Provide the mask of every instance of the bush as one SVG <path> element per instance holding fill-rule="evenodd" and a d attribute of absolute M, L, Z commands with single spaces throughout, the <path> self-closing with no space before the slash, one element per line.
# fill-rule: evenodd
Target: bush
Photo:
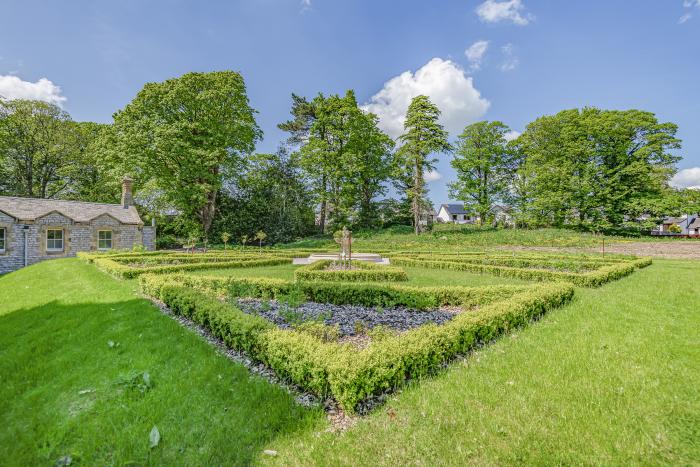
<path fill-rule="evenodd" d="M 400 268 L 373 264 L 361 261 L 353 261 L 352 264 L 353 269 L 345 270 L 325 269 L 334 262 L 327 260 L 323 260 L 298 268 L 295 272 L 295 278 L 299 281 L 332 281 L 355 282 L 388 281 L 407 281 L 408 277 L 405 271 Z"/>
<path fill-rule="evenodd" d="M 413 266 L 437 269 L 448 269 L 492 274 L 497 276 L 518 278 L 527 280 L 544 281 L 566 281 L 584 287 L 597 287 L 607 282 L 618 279 L 632 273 L 637 268 L 648 266 L 651 262 L 651 258 L 644 258 L 632 261 L 621 261 L 608 264 L 590 272 L 581 273 L 529 268 L 523 268 L 485 264 L 441 260 L 425 261 L 413 259 L 406 257 L 394 257 L 392 263 L 404 266 Z"/>
<path fill-rule="evenodd" d="M 484 305 L 476 313 L 461 313 L 444 326 L 426 325 L 398 335 L 383 333 L 365 349 L 359 350 L 347 344 L 342 345 L 333 342 L 334 332 L 306 325 L 297 331 L 278 329 L 262 318 L 245 314 L 234 306 L 222 302 L 193 289 L 177 285 L 178 277 L 143 276 L 141 282 L 143 291 L 160 299 L 176 313 L 190 318 L 199 324 L 208 328 L 229 346 L 247 352 L 251 357 L 268 365 L 279 375 L 322 397 L 332 395 L 344 409 L 353 412 L 360 402 L 370 396 L 395 388 L 408 378 L 419 377 L 439 368 L 448 360 L 494 338 L 515 327 L 521 326 L 545 312 L 570 300 L 573 294 L 573 286 L 566 284 L 553 284 L 542 286 L 532 286 L 513 295 L 508 299 Z"/>

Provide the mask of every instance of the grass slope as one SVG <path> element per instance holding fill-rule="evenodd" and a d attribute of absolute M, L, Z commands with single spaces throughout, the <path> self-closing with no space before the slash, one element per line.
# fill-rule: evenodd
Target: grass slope
<path fill-rule="evenodd" d="M 398 465 L 426 463 L 435 465 L 604 464 L 692 465 L 700 460 L 700 366 L 700 307 L 700 289 L 696 283 L 700 273 L 700 262 L 657 261 L 653 266 L 599 289 L 579 289 L 573 303 L 544 317 L 540 322 L 504 338 L 474 354 L 442 374 L 414 385 L 394 396 L 389 403 L 342 435 L 303 433 L 279 439 L 267 446 L 280 452 L 279 458 L 260 460 L 291 465 Z"/>
<path fill-rule="evenodd" d="M 85 465 L 159 464 L 198 465 L 246 465 L 277 436 L 307 428 L 323 418 L 321 411 L 303 409 L 283 390 L 251 375 L 243 366 L 232 363 L 195 335 L 161 313 L 148 302 L 134 295 L 134 282 L 119 282 L 74 259 L 49 261 L 0 277 L 0 454 L 2 465 L 48 465 L 67 455 Z M 163 437 L 158 447 L 149 450 L 149 433 L 155 424 Z M 143 391 L 143 372 L 149 373 L 153 388 Z"/>
<path fill-rule="evenodd" d="M 599 289 L 579 289 L 573 303 L 471 355 L 468 359 L 393 396 L 388 403 L 340 435 L 326 432 L 327 424 L 319 411 L 299 409 L 285 392 L 249 375 L 247 370 L 217 355 L 209 346 L 133 294 L 133 282 L 118 282 L 75 260 L 53 260 L 0 278 L 0 459 L 7 465 L 51 464 L 66 454 L 89 465 L 144 464 L 228 465 L 267 462 L 289 465 L 514 464 L 696 464 L 700 456 L 700 353 L 699 262 L 662 261 Z M 121 382 L 148 370 L 155 387 L 144 393 Z M 156 424 L 164 437 L 157 448 L 148 450 L 148 432 Z M 261 455 L 262 449 L 278 450 L 278 458 Z M 120 344 L 113 349 L 106 344 L 111 340 Z"/>

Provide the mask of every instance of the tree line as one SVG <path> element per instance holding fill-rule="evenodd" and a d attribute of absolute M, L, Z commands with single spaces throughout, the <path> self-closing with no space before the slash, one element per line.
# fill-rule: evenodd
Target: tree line
<path fill-rule="evenodd" d="M 458 179 L 449 186 L 452 197 L 461 201 L 485 222 L 490 222 L 494 205 L 505 203 L 520 226 L 571 226 L 593 229 L 621 227 L 649 216 L 699 210 L 697 193 L 691 190 L 674 190 L 667 185 L 679 158 L 672 151 L 681 147 L 673 123 L 660 123 L 652 113 L 635 110 L 611 111 L 592 108 L 569 110 L 536 119 L 516 139 L 508 141 L 509 128 L 501 122 L 480 122 L 467 126 L 452 145 L 439 120 L 440 110 L 425 96 L 415 96 L 407 110 L 403 134 L 395 141 L 381 130 L 377 116 L 361 109 L 352 90 L 340 95 L 292 96 L 290 119 L 277 125 L 288 135 L 274 154 L 259 154 L 254 151 L 262 136 L 241 75 L 231 71 L 188 74 L 162 82 L 146 84 L 130 103 L 114 114 L 112 124 L 73 121 L 67 113 L 53 104 L 24 100 L 0 100 L 0 195 L 67 199 L 118 203 L 122 176 L 134 178 L 139 208 L 146 219 L 157 218 L 161 235 L 244 242 L 264 231 L 269 242 L 283 242 L 345 226 L 368 229 L 396 224 L 412 225 L 418 234 L 431 210 L 424 175 L 435 167 L 438 157 L 450 157 Z M 385 198 L 391 189 L 399 199 Z"/>

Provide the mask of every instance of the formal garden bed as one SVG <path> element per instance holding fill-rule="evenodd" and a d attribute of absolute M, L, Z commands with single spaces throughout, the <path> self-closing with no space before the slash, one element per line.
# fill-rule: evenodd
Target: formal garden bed
<path fill-rule="evenodd" d="M 507 332 L 570 300 L 576 286 L 598 286 L 631 273 L 637 268 L 650 264 L 650 260 L 633 257 L 490 252 L 455 252 L 439 254 L 427 252 L 397 252 L 390 255 L 392 266 L 357 261 L 349 262 L 320 261 L 296 268 L 291 279 L 255 276 L 266 268 L 291 264 L 291 259 L 306 252 L 288 250 L 281 254 L 270 251 L 217 251 L 193 254 L 177 252 L 143 255 L 129 253 L 80 255 L 101 269 L 120 278 L 139 278 L 141 291 L 179 316 L 189 319 L 223 341 L 226 345 L 273 370 L 279 377 L 321 398 L 335 399 L 345 411 L 354 412 L 364 401 L 399 387 L 404 381 L 426 375 L 444 366 L 446 362 Z M 440 269 L 458 272 L 475 273 L 537 282 L 478 286 L 419 286 L 406 284 L 409 277 L 403 266 L 415 272 Z M 237 269 L 250 274 L 208 275 L 206 271 Z"/>

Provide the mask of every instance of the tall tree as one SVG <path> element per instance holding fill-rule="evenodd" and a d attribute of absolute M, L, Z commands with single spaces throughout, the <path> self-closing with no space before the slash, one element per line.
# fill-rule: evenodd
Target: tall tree
<path fill-rule="evenodd" d="M 388 178 L 393 141 L 378 128 L 376 116 L 364 112 L 358 107 L 354 92 L 350 90 L 344 96 L 320 94 L 310 101 L 292 94 L 292 119 L 278 126 L 291 134 L 287 141 L 290 146 L 297 148 L 301 166 L 313 185 L 315 196 L 319 206 L 319 227 L 323 233 L 327 224 L 346 224 L 353 222 L 364 226 L 371 224 L 376 217 L 376 208 L 372 200 L 385 191 L 384 183 Z"/>
<path fill-rule="evenodd" d="M 426 171 L 434 170 L 437 158 L 429 156 L 434 153 L 447 152 L 452 148 L 447 140 L 448 134 L 439 123 L 440 110 L 431 102 L 427 96 L 419 95 L 414 98 L 408 108 L 404 125 L 405 133 L 399 137 L 401 145 L 396 154 L 396 163 L 400 178 L 406 179 L 410 173 L 410 181 L 406 189 L 406 193 L 411 202 L 411 209 L 413 214 L 415 234 L 420 232 L 420 218 L 425 205 L 425 197 L 426 193 L 424 175 Z"/>
<path fill-rule="evenodd" d="M 59 197 L 69 190 L 81 168 L 81 135 L 75 124 L 67 113 L 55 105 L 39 101 L 27 100 L 0 100 L 0 160 L 3 176 L 0 180 L 0 191 L 17 196 L 49 198 Z"/>
<path fill-rule="evenodd" d="M 542 117 L 531 123 L 516 142 L 524 162 L 519 174 L 525 185 L 528 199 L 525 209 L 529 212 L 529 218 L 540 224 L 572 224 L 596 229 L 622 225 L 625 218 L 639 211 L 640 205 L 650 198 L 661 196 L 674 170 L 675 163 L 679 158 L 669 151 L 680 147 L 680 141 L 675 136 L 678 127 L 671 123 L 660 123 L 652 113 L 636 110 L 616 111 L 586 108 L 562 111 L 555 115 Z"/>
<path fill-rule="evenodd" d="M 377 226 L 380 221 L 379 208 L 375 198 L 386 193 L 386 183 L 392 175 L 392 160 L 394 144 L 393 140 L 378 127 L 378 117 L 373 114 L 364 112 L 356 106 L 353 110 L 354 115 L 348 162 L 346 166 L 350 168 L 347 185 L 351 195 L 351 199 L 357 208 L 357 215 L 356 224 L 360 227 L 368 228 Z"/>
<path fill-rule="evenodd" d="M 159 83 L 147 83 L 130 104 L 115 114 L 114 120 L 116 149 L 130 157 L 135 175 L 154 179 L 170 201 L 186 218 L 197 222 L 203 235 L 207 237 L 216 213 L 218 193 L 225 179 L 236 177 L 243 167 L 245 157 L 253 151 L 262 134 L 255 120 L 255 111 L 249 104 L 244 81 L 241 74 L 231 71 L 191 73 Z"/>
<path fill-rule="evenodd" d="M 485 221 L 494 203 L 498 201 L 503 201 L 511 190 L 516 160 L 509 148 L 505 135 L 510 131 L 509 127 L 499 121 L 483 121 L 465 127 L 464 131 L 458 138 L 451 164 L 457 175 L 457 181 L 449 185 L 451 197 L 463 201 L 465 205 L 478 213 L 482 223 Z"/>
<path fill-rule="evenodd" d="M 295 156 L 289 156 L 284 150 L 273 154 L 257 154 L 249 158 L 246 170 L 243 176 L 225 185 L 222 196 L 219 212 L 212 229 L 218 233 L 218 237 L 224 232 L 230 233 L 232 238 L 250 237 L 259 230 L 263 230 L 268 234 L 270 243 L 288 242 L 312 233 L 314 229 L 314 214 L 312 197 L 307 188 Z"/>

